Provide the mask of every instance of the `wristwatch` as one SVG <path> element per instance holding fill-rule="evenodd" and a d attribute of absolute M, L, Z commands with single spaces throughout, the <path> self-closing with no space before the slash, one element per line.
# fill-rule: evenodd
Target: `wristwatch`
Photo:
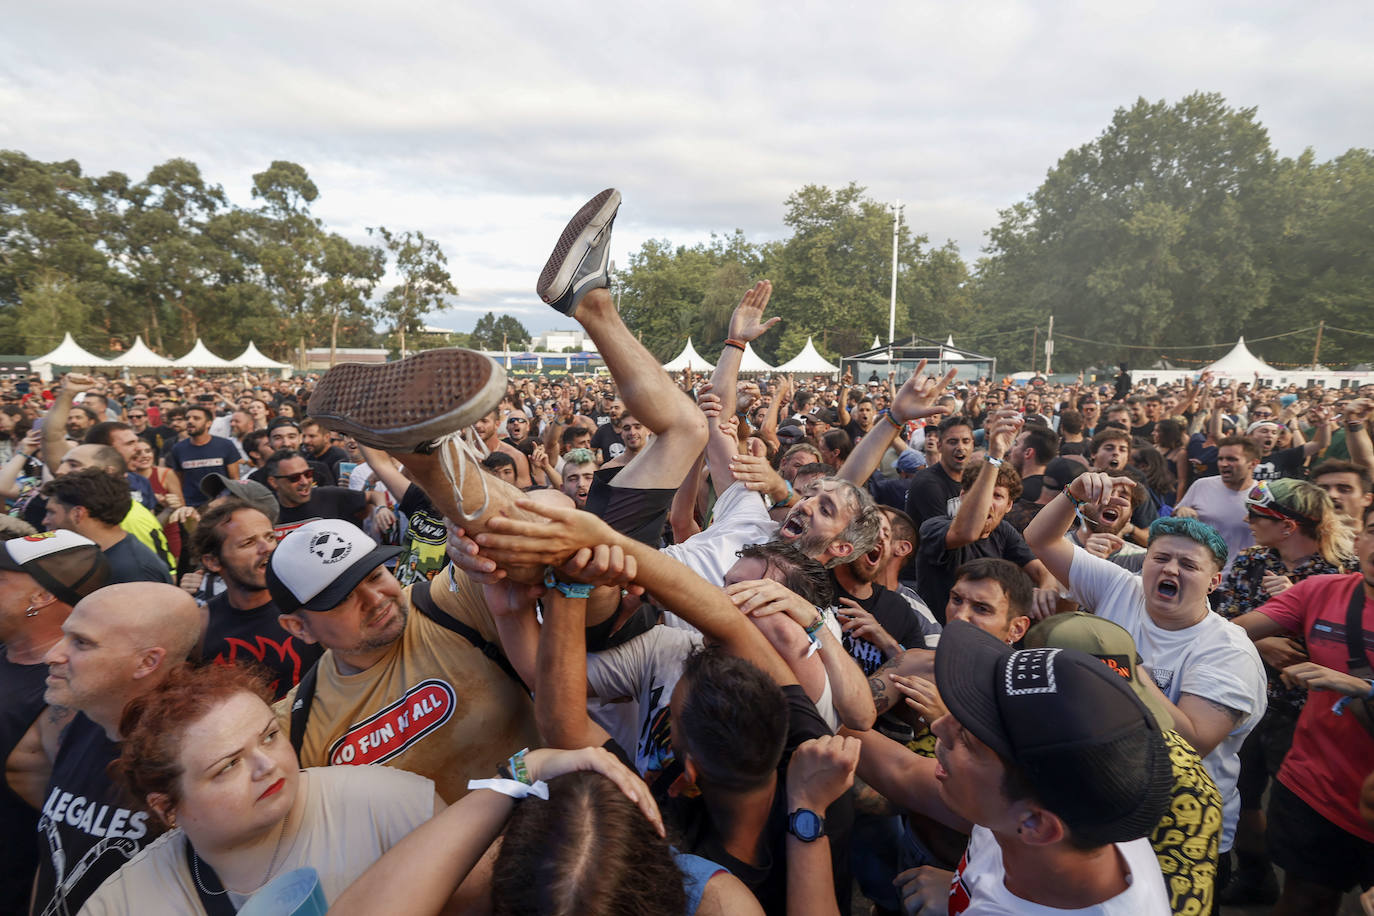
<path fill-rule="evenodd" d="M 824 819 L 815 812 L 804 808 L 800 808 L 790 814 L 788 820 L 788 832 L 804 842 L 812 842 L 821 837 L 826 835 Z"/>

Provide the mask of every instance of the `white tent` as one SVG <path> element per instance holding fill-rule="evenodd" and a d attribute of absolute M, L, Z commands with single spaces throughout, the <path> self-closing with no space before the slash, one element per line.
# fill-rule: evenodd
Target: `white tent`
<path fill-rule="evenodd" d="M 663 368 L 670 372 L 688 369 L 707 371 L 713 370 L 715 366 L 698 354 L 693 345 L 690 337 L 688 337 L 686 344 L 677 357 L 664 364 Z"/>
<path fill-rule="evenodd" d="M 834 374 L 839 372 L 839 368 L 826 360 L 818 352 L 814 346 L 812 337 L 808 336 L 805 346 L 795 357 L 777 367 L 777 371 L 789 373 L 812 374 Z"/>
<path fill-rule="evenodd" d="M 147 346 L 139 335 L 132 346 L 124 353 L 110 361 L 110 365 L 127 368 L 170 368 L 174 366 L 173 361 L 156 353 Z"/>
<path fill-rule="evenodd" d="M 1248 350 L 1242 335 L 1230 352 L 1202 370 L 1217 376 L 1249 379 L 1257 373 L 1263 374 L 1277 371 Z"/>
<path fill-rule="evenodd" d="M 941 361 L 958 361 L 964 359 L 963 355 L 956 349 L 951 335 L 947 335 L 947 339 L 943 347 L 940 357 Z"/>
<path fill-rule="evenodd" d="M 46 354 L 30 361 L 31 368 L 37 372 L 43 381 L 52 381 L 54 366 L 78 369 L 91 368 L 109 368 L 110 361 L 93 355 L 76 343 L 68 331 L 58 347 Z"/>
<path fill-rule="evenodd" d="M 746 343 L 744 352 L 739 371 L 743 373 L 763 373 L 773 371 L 773 367 L 768 364 L 753 351 L 751 343 Z"/>
<path fill-rule="evenodd" d="M 210 352 L 201 339 L 197 338 L 193 347 L 187 354 L 174 361 L 173 365 L 177 368 L 219 370 L 235 368 L 234 364 Z"/>
<path fill-rule="evenodd" d="M 250 341 L 243 353 L 229 363 L 234 367 L 246 369 L 263 369 L 281 371 L 288 371 L 292 368 L 289 364 L 276 361 L 265 356 L 259 351 L 254 342 Z"/>
<path fill-rule="evenodd" d="M 879 336 L 875 334 L 871 349 L 875 350 L 881 347 L 882 345 L 881 341 Z"/>

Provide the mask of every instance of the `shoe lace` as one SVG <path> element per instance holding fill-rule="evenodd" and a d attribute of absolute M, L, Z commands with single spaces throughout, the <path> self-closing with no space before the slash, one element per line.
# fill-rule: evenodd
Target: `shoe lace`
<path fill-rule="evenodd" d="M 462 496 L 467 464 L 470 459 L 475 466 L 481 463 L 472 447 L 463 436 L 463 430 L 458 430 L 434 440 L 434 446 L 438 452 L 442 471 L 458 497 L 457 501 L 461 521 L 468 522 L 475 520 L 485 513 L 489 502 L 489 494 L 485 477 L 478 466 L 477 471 L 483 494 L 481 505 L 474 511 L 469 513 L 463 503 Z"/>

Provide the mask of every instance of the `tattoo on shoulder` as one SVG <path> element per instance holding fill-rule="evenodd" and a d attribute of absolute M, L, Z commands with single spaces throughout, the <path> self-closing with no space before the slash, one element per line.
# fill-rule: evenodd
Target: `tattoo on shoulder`
<path fill-rule="evenodd" d="M 1239 721 L 1244 716 L 1243 712 L 1239 711 L 1206 697 L 1197 696 L 1197 699 L 1204 701 L 1212 708 L 1227 715 L 1233 722 Z"/>

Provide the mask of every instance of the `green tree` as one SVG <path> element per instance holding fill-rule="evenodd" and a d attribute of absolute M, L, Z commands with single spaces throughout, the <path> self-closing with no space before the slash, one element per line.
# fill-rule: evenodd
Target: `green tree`
<path fill-rule="evenodd" d="M 328 316 L 330 331 L 330 366 L 334 364 L 341 323 L 347 320 L 350 325 L 357 326 L 364 323 L 369 314 L 369 301 L 375 287 L 385 271 L 386 255 L 382 248 L 354 244 L 336 233 L 331 233 L 323 239 L 320 249 L 320 282 L 313 288 L 312 295 L 316 310 Z"/>
<path fill-rule="evenodd" d="M 403 357 L 406 353 L 406 333 L 419 330 L 423 317 L 447 304 L 447 297 L 459 295 L 447 267 L 447 259 L 438 243 L 417 230 L 395 233 L 384 227 L 368 228 L 368 233 L 380 236 L 386 249 L 395 259 L 395 267 L 401 281 L 387 292 L 376 306 L 375 313 L 390 324 L 398 339 L 398 350 Z"/>
<path fill-rule="evenodd" d="M 479 319 L 470 335 L 471 346 L 480 349 L 498 351 L 506 347 L 513 350 L 524 350 L 530 345 L 531 337 L 526 328 L 515 318 L 507 313 L 497 316 L 492 312 L 488 312 Z"/>
<path fill-rule="evenodd" d="M 1002 212 L 1000 223 L 989 233 L 988 258 L 980 265 L 979 292 L 988 311 L 1016 322 L 1029 318 L 1041 326 L 1053 313 L 1057 332 L 1093 340 L 1162 347 L 1230 337 L 1266 301 L 1272 277 L 1268 259 L 1276 226 L 1272 206 L 1277 163 L 1254 109 L 1231 109 L 1218 94 L 1195 93 L 1172 105 L 1140 99 L 1131 107 L 1117 110 L 1109 127 L 1095 140 L 1067 153 L 1027 199 Z M 1132 350 L 1066 342 L 1057 354 L 1061 364 L 1084 365 L 1093 358 L 1125 359 Z"/>
<path fill-rule="evenodd" d="M 252 254 L 260 271 L 261 281 L 298 344 L 302 361 L 308 342 L 318 337 L 327 323 L 314 289 L 319 281 L 325 234 L 321 221 L 310 213 L 309 207 L 318 197 L 319 191 L 302 166 L 288 161 L 274 161 L 267 170 L 253 175 L 252 197 L 260 202 L 251 223 L 254 245 Z"/>

